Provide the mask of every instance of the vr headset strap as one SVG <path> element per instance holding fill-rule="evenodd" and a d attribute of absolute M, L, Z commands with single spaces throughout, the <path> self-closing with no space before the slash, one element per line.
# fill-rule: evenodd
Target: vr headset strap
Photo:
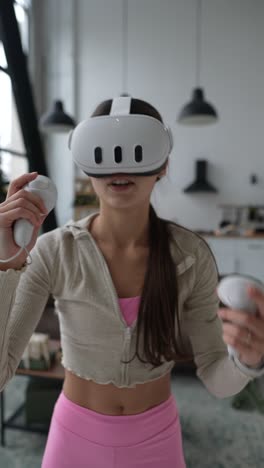
<path fill-rule="evenodd" d="M 111 108 L 110 115 L 125 115 L 130 114 L 131 98 L 132 97 L 117 97 L 113 99 Z"/>

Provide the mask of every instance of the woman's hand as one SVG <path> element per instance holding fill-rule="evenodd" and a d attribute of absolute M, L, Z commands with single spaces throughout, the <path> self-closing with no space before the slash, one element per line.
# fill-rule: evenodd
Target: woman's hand
<path fill-rule="evenodd" d="M 243 364 L 250 367 L 257 368 L 264 363 L 264 293 L 258 289 L 250 287 L 247 290 L 249 295 L 256 304 L 257 306 L 257 314 L 255 315 L 246 313 L 239 310 L 227 308 L 218 308 L 218 316 L 224 321 L 223 326 L 223 339 L 227 344 L 232 346 L 239 354 L 239 361 Z M 233 323 L 224 322 L 226 321 L 229 321 Z"/>
<path fill-rule="evenodd" d="M 27 247 L 27 251 L 30 252 L 36 244 L 40 227 L 43 223 L 48 214 L 47 210 L 43 201 L 37 194 L 25 190 L 24 186 L 28 183 L 36 179 L 38 173 L 26 173 L 11 181 L 8 190 L 6 200 L 0 204 L 0 260 L 5 260 L 17 254 L 21 248 L 15 243 L 13 235 L 13 229 L 15 221 L 19 219 L 27 219 L 34 227 L 31 240 Z M 24 263 L 28 255 L 24 250 L 16 258 L 7 263 L 3 263 L 3 269 L 12 268 L 16 268 Z"/>

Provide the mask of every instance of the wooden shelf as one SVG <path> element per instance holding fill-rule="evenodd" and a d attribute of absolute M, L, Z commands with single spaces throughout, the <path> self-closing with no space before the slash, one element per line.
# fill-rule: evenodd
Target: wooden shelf
<path fill-rule="evenodd" d="M 89 216 L 87 215 L 93 212 L 99 210 L 99 204 L 98 206 L 94 205 L 82 205 L 80 206 L 75 206 L 74 209 L 74 220 L 76 221 L 84 217 Z"/>
<path fill-rule="evenodd" d="M 96 195 L 93 188 L 90 178 L 88 177 L 75 177 L 75 201 L 79 196 L 79 202 L 85 204 L 79 205 L 74 205 L 73 210 L 74 208 L 74 220 L 78 220 L 82 218 L 87 216 L 90 212 L 98 211 L 99 207 L 99 201 L 92 203 L 91 202 Z M 82 200 L 81 197 L 85 197 Z"/>
<path fill-rule="evenodd" d="M 91 205 L 79 205 L 81 206 L 76 206 L 74 207 L 74 211 L 78 212 L 90 210 L 98 210 L 99 208 L 99 206 Z"/>
<path fill-rule="evenodd" d="M 50 339 L 49 344 L 50 351 L 51 350 L 56 351 L 55 361 L 54 362 L 50 368 L 51 369 L 45 370 L 38 370 L 18 368 L 17 369 L 15 373 L 17 375 L 32 376 L 39 377 L 43 377 L 57 379 L 64 379 L 65 374 L 64 369 L 60 361 L 59 351 L 61 348 L 61 344 L 60 340 L 56 340 Z"/>

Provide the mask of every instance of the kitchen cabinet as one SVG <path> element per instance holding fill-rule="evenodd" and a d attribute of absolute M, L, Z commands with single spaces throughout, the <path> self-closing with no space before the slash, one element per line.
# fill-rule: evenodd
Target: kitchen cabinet
<path fill-rule="evenodd" d="M 243 239 L 236 239 L 236 253 L 238 265 L 238 271 L 243 274 L 246 274 L 254 276 L 264 282 L 264 240 L 252 239 L 253 240 Z"/>
<path fill-rule="evenodd" d="M 215 257 L 219 271 L 221 275 L 233 273 L 237 270 L 238 266 L 234 246 L 234 239 L 219 239 L 211 237 L 206 237 L 205 239 L 209 245 Z"/>
<path fill-rule="evenodd" d="M 205 239 L 209 245 L 215 257 L 219 271 L 221 275 L 236 273 L 251 275 L 259 279 L 264 282 L 264 239 L 234 238 L 218 238 L 206 236 Z"/>

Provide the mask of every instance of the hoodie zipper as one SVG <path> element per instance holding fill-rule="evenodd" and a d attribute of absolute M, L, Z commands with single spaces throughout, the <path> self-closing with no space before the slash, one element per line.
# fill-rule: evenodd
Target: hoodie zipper
<path fill-rule="evenodd" d="M 124 333 L 124 344 L 122 356 L 122 360 L 128 360 L 130 356 L 130 352 L 129 354 L 130 348 L 132 331 L 131 330 L 132 326 L 131 328 L 130 326 L 125 328 Z M 121 363 L 122 367 L 122 381 L 123 385 L 128 385 L 128 368 L 129 364 L 123 363 Z"/>
<path fill-rule="evenodd" d="M 123 316 L 119 305 L 117 293 L 115 288 L 113 282 L 108 266 L 102 254 L 93 238 L 87 232 L 93 244 L 98 257 L 103 267 L 103 270 L 107 279 L 107 285 L 111 284 L 110 285 L 110 292 L 113 300 L 113 304 L 117 315 L 123 326 L 123 348 L 121 357 L 120 361 L 121 367 L 122 385 L 128 385 L 128 368 L 129 364 L 122 363 L 121 360 L 128 360 L 130 356 L 130 352 L 131 338 L 134 328 L 135 329 L 137 322 L 136 318 L 131 326 L 127 326 L 127 324 Z"/>

